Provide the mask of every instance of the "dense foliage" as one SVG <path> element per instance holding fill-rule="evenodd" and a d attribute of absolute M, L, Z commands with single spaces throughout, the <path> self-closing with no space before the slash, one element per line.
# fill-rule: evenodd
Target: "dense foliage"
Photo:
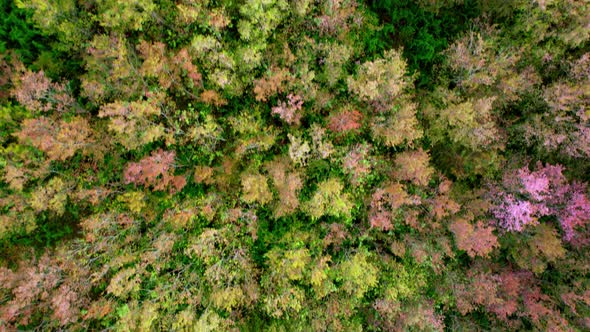
<path fill-rule="evenodd" d="M 493 330 L 584 331 L 590 329 L 590 49 L 590 7 L 585 0 L 417 0 L 359 1 L 351 0 L 0 0 L 0 229 L 0 330 L 279 331 L 462 331 Z"/>

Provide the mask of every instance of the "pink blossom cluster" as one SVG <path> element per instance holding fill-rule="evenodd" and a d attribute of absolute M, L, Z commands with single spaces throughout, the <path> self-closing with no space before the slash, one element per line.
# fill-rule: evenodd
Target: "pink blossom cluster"
<path fill-rule="evenodd" d="M 503 187 L 498 194 L 499 202 L 490 210 L 498 220 L 498 225 L 508 231 L 522 232 L 526 226 L 538 223 L 538 219 L 544 216 L 556 216 L 563 231 L 563 236 L 566 241 L 575 242 L 585 241 L 588 236 L 586 230 L 590 223 L 590 200 L 586 192 L 586 185 L 578 183 L 569 183 L 563 174 L 564 167 L 560 165 L 549 165 L 543 166 L 539 163 L 535 171 L 530 171 L 526 166 L 516 171 L 505 174 Z"/>
<path fill-rule="evenodd" d="M 272 114 L 277 114 L 283 120 L 289 124 L 293 125 L 294 124 L 298 125 L 300 122 L 301 115 L 299 111 L 301 111 L 303 103 L 302 96 L 290 94 L 286 97 L 288 98 L 288 103 L 281 101 L 277 106 L 272 108 Z"/>
<path fill-rule="evenodd" d="M 525 226 L 537 223 L 537 220 L 540 215 L 537 210 L 537 206 L 527 201 L 516 200 L 513 195 L 507 194 L 499 205 L 495 206 L 493 211 L 494 215 L 499 221 L 499 226 L 509 231 L 515 231 L 519 232 L 523 230 Z"/>

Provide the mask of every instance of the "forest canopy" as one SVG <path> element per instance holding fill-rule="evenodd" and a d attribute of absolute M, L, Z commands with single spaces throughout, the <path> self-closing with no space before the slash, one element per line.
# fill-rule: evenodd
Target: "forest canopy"
<path fill-rule="evenodd" d="M 0 0 L 0 330 L 241 331 L 590 331 L 590 4 L 584 0 L 236 0 Z"/>

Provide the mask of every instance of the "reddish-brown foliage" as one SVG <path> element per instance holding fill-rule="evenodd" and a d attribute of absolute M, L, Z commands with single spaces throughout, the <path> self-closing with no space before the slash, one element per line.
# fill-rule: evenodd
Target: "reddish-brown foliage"
<path fill-rule="evenodd" d="M 355 130 L 359 129 L 361 126 L 363 115 L 357 110 L 351 110 L 349 111 L 343 111 L 333 115 L 330 117 L 328 127 L 331 130 L 335 132 L 343 132 Z"/>
<path fill-rule="evenodd" d="M 182 176 L 173 176 L 175 151 L 165 151 L 159 149 L 152 152 L 151 156 L 144 158 L 138 162 L 129 163 L 125 171 L 124 176 L 125 182 L 144 185 L 153 187 L 153 190 L 168 190 L 172 193 L 179 191 L 186 185 L 186 179 Z"/>
<path fill-rule="evenodd" d="M 378 228 L 382 230 L 390 230 L 393 226 L 392 222 L 398 213 L 398 209 L 404 205 L 415 203 L 415 199 L 411 198 L 406 192 L 403 185 L 399 183 L 392 183 L 382 189 L 377 189 L 372 197 L 369 214 L 369 221 L 372 228 Z"/>
<path fill-rule="evenodd" d="M 538 282 L 530 272 L 522 271 L 518 272 L 507 270 L 496 273 L 484 272 L 481 267 L 476 266 L 473 270 L 468 272 L 468 283 L 455 286 L 455 294 L 457 301 L 457 308 L 463 315 L 480 307 L 483 307 L 499 319 L 513 328 L 518 328 L 521 324 L 519 317 L 525 317 L 531 320 L 536 329 L 556 331 L 569 331 L 570 327 L 549 296 L 541 292 Z"/>
<path fill-rule="evenodd" d="M 206 90 L 201 93 L 200 97 L 201 101 L 207 104 L 213 105 L 218 107 L 223 106 L 227 104 L 227 101 L 216 92 L 217 91 L 211 90 Z"/>
<path fill-rule="evenodd" d="M 284 68 L 280 69 L 274 67 L 267 76 L 254 81 L 254 92 L 256 96 L 256 101 L 267 101 L 269 97 L 279 93 L 283 92 L 285 88 L 285 82 L 290 79 L 290 74 L 288 70 Z"/>
<path fill-rule="evenodd" d="M 404 152 L 396 156 L 395 162 L 398 167 L 394 175 L 401 180 L 405 180 L 413 182 L 418 185 L 424 186 L 428 185 L 429 180 L 434 173 L 434 169 L 429 166 L 429 157 L 428 153 L 420 148 L 420 150 Z"/>
<path fill-rule="evenodd" d="M 64 264 L 46 254 L 37 260 L 33 260 L 12 271 L 5 268 L 0 268 L 0 290 L 7 296 L 0 305 L 0 318 L 4 323 L 0 328 L 15 328 L 19 325 L 26 325 L 30 323 L 33 315 L 39 313 L 51 315 L 57 322 L 60 327 L 79 320 L 80 310 L 84 304 L 79 292 L 85 293 L 88 289 L 81 285 L 79 281 L 69 275 L 75 268 L 75 264 Z M 87 278 L 85 271 L 79 271 L 78 278 Z"/>
<path fill-rule="evenodd" d="M 274 161 L 267 166 L 268 171 L 279 194 L 278 196 L 279 200 L 275 208 L 275 216 L 280 217 L 294 212 L 300 205 L 298 194 L 303 186 L 303 182 L 299 173 L 292 171 L 288 172 L 289 168 L 286 160 L 279 161 Z"/>
<path fill-rule="evenodd" d="M 432 201 L 432 210 L 431 214 L 434 215 L 435 219 L 439 221 L 448 216 L 452 215 L 460 211 L 461 206 L 454 200 L 450 197 L 449 192 L 452 182 L 447 180 L 440 183 L 438 190 L 438 194 Z"/>
<path fill-rule="evenodd" d="M 69 94 L 64 84 L 53 83 L 45 74 L 43 71 L 33 72 L 29 70 L 24 71 L 20 70 L 20 75 L 12 78 L 13 84 L 12 95 L 20 104 L 33 111 L 41 111 L 46 112 L 54 109 L 60 112 L 67 111 L 74 108 L 75 102 L 74 98 Z"/>
<path fill-rule="evenodd" d="M 577 308 L 582 302 L 585 306 L 590 306 L 590 290 L 586 290 L 579 293 L 571 292 L 565 293 L 561 295 L 561 300 L 571 309 L 574 314 L 578 315 Z"/>
<path fill-rule="evenodd" d="M 46 98 L 51 87 L 51 83 L 42 70 L 36 73 L 31 71 L 27 71 L 19 78 L 15 85 L 15 89 L 13 91 L 13 95 L 17 100 L 20 103 L 24 106 L 32 110 L 48 111 L 51 107 L 50 104 L 45 104 L 40 101 Z"/>
<path fill-rule="evenodd" d="M 30 144 L 39 149 L 47 154 L 50 160 L 65 160 L 74 155 L 77 151 L 88 147 L 91 142 L 90 137 L 92 133 L 88 121 L 84 118 L 76 117 L 68 122 L 61 120 L 57 123 L 50 118 L 44 117 L 28 119 L 23 121 L 20 131 L 15 134 L 21 142 Z"/>
<path fill-rule="evenodd" d="M 341 245 L 348 237 L 349 239 L 350 235 L 343 225 L 336 223 L 332 223 L 327 226 L 328 230 L 328 234 L 326 236 L 323 240 L 323 245 L 326 247 L 333 245 L 337 250 Z"/>
<path fill-rule="evenodd" d="M 481 256 L 488 256 L 494 248 L 499 247 L 499 244 L 496 237 L 492 232 L 493 228 L 485 225 L 482 221 L 478 221 L 475 226 L 467 220 L 462 218 L 457 218 L 448 228 L 454 233 L 457 246 L 460 250 L 465 250 L 470 257 Z"/>

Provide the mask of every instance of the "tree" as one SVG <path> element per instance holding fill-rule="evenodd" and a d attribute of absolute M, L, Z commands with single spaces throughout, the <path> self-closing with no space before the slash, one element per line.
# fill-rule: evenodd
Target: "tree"
<path fill-rule="evenodd" d="M 142 159 L 138 162 L 132 162 L 127 165 L 124 175 L 123 175 L 125 183 L 129 183 L 140 184 L 149 187 L 153 187 L 153 190 L 167 190 L 172 193 L 179 191 L 186 185 L 186 180 L 184 176 L 178 175 L 173 175 L 174 171 L 174 166 L 175 152 L 159 149 L 152 152 L 150 156 Z"/>
<path fill-rule="evenodd" d="M 560 260 L 565 258 L 566 252 L 565 248 L 562 246 L 562 242 L 555 228 L 548 224 L 539 224 L 531 231 L 535 234 L 532 237 L 518 240 L 518 244 L 509 251 L 512 257 L 519 267 L 529 270 L 538 275 L 544 272 L 550 263 L 557 264 Z"/>
<path fill-rule="evenodd" d="M 587 53 L 569 64 L 571 68 L 566 79 L 555 82 L 545 87 L 543 94 L 543 99 L 547 104 L 549 111 L 542 114 L 537 114 L 527 119 L 522 128 L 527 143 L 532 145 L 536 143 L 544 150 L 553 151 L 574 158 L 582 158 L 590 156 L 590 130 L 590 117 L 586 110 L 590 104 L 589 99 L 590 76 L 585 71 L 590 64 L 590 53 Z"/>
<path fill-rule="evenodd" d="M 260 291 L 257 278 L 259 272 L 252 261 L 241 248 L 234 246 L 236 240 L 229 237 L 234 235 L 228 227 L 218 230 L 210 229 L 206 230 L 196 239 L 192 242 L 188 250 L 189 257 L 201 258 L 205 263 L 205 282 L 211 287 L 211 291 L 208 302 L 217 308 L 229 312 L 247 308 L 259 299 Z"/>
<path fill-rule="evenodd" d="M 365 294 L 368 291 L 377 285 L 379 280 L 379 269 L 369 261 L 371 257 L 366 251 L 359 251 L 346 260 L 340 263 L 337 268 L 340 275 L 343 281 L 342 290 L 356 299 L 361 299 Z"/>
<path fill-rule="evenodd" d="M 270 202 L 273 197 L 268 185 L 266 177 L 260 174 L 244 174 L 242 177 L 242 198 L 245 202 L 250 203 L 259 203 L 263 205 Z"/>
<path fill-rule="evenodd" d="M 410 181 L 421 186 L 427 186 L 431 178 L 434 173 L 434 169 L 429 164 L 430 159 L 428 153 L 420 148 L 419 150 L 404 152 L 397 155 L 395 161 L 397 168 L 395 172 L 396 177 L 401 180 Z"/>
<path fill-rule="evenodd" d="M 156 5 L 150 0 L 135 0 L 129 1 L 107 0 L 101 0 L 97 2 L 98 20 L 103 27 L 116 31 L 141 30 L 143 25 L 152 18 L 152 12 L 156 9 Z"/>
<path fill-rule="evenodd" d="M 385 231 L 391 230 L 393 227 L 393 222 L 396 218 L 401 210 L 400 208 L 404 205 L 408 205 L 415 204 L 415 200 L 407 194 L 403 185 L 399 183 L 392 183 L 381 189 L 377 189 L 372 196 L 369 213 L 369 221 L 372 228 L 378 228 Z"/>
<path fill-rule="evenodd" d="M 180 49 L 176 54 L 172 54 L 166 49 L 166 45 L 161 42 L 149 43 L 144 40 L 139 43 L 136 47 L 144 61 L 139 69 L 139 73 L 145 78 L 157 78 L 161 88 L 165 90 L 173 86 L 181 91 L 191 93 L 184 88 L 182 77 L 185 76 L 188 78 L 189 87 L 195 88 L 200 86 L 202 82 L 202 77 L 187 48 Z"/>
<path fill-rule="evenodd" d="M 89 12 L 79 10 L 75 0 L 52 0 L 48 1 L 32 0 L 18 0 L 14 2 L 18 8 L 31 10 L 32 14 L 32 19 L 37 27 L 41 29 L 46 35 L 56 35 L 59 41 L 51 46 L 57 49 L 67 51 L 78 51 L 88 39 L 90 34 L 92 21 Z"/>
<path fill-rule="evenodd" d="M 300 175 L 297 171 L 292 170 L 286 159 L 271 161 L 266 167 L 271 178 L 278 192 L 278 197 L 279 199 L 276 205 L 274 214 L 275 218 L 281 217 L 295 212 L 299 208 L 300 203 L 298 195 L 303 186 L 303 181 Z"/>
<path fill-rule="evenodd" d="M 63 161 L 73 156 L 78 150 L 82 150 L 87 153 L 89 148 L 93 142 L 91 137 L 92 131 L 88 122 L 85 118 L 79 117 L 74 117 L 68 122 L 61 120 L 56 123 L 51 118 L 43 117 L 24 120 L 21 125 L 21 130 L 14 135 L 24 144 L 30 144 L 36 148 L 46 153 L 50 160 L 59 160 Z"/>
<path fill-rule="evenodd" d="M 349 77 L 347 81 L 349 90 L 358 96 L 360 100 L 365 101 L 373 105 L 377 112 L 387 110 L 393 101 L 411 87 L 411 80 L 406 76 L 406 64 L 399 52 L 393 50 L 385 51 L 384 58 L 362 64 L 357 73 L 356 77 Z"/>
<path fill-rule="evenodd" d="M 544 166 L 539 161 L 534 172 L 525 167 L 521 168 L 515 173 L 505 172 L 503 183 L 504 191 L 499 188 L 491 191 L 497 197 L 495 206 L 490 209 L 501 227 L 507 230 L 520 232 L 524 230 L 525 226 L 537 224 L 540 217 L 552 215 L 557 217 L 563 231 L 563 237 L 566 241 L 579 244 L 588 242 L 586 231 L 590 218 L 590 201 L 586 193 L 586 185 L 579 183 L 569 183 L 562 173 L 564 169 L 562 165 L 552 165 L 548 164 Z"/>
<path fill-rule="evenodd" d="M 442 142 L 447 138 L 453 143 L 469 149 L 472 151 L 482 151 L 501 147 L 501 134 L 493 118 L 492 113 L 493 104 L 496 98 L 494 97 L 463 101 L 457 97 L 450 91 L 442 90 L 438 92 L 444 98 L 443 103 L 447 106 L 443 110 L 431 108 L 427 108 L 426 113 L 431 122 L 429 130 L 429 135 L 435 143 Z"/>
<path fill-rule="evenodd" d="M 357 110 L 345 111 L 347 110 L 337 113 L 330 117 L 329 122 L 328 128 L 335 132 L 339 132 L 356 131 L 362 126 L 361 122 L 364 115 Z"/>
<path fill-rule="evenodd" d="M 352 147 L 350 151 L 345 155 L 342 161 L 344 171 L 351 176 L 351 184 L 355 186 L 360 185 L 367 176 L 371 174 L 374 162 L 370 155 L 371 146 L 368 144 L 359 144 Z"/>
<path fill-rule="evenodd" d="M 480 256 L 487 257 L 491 253 L 493 249 L 499 247 L 499 244 L 496 237 L 493 233 L 494 228 L 486 225 L 481 221 L 479 221 L 474 225 L 467 220 L 462 218 L 457 218 L 448 228 L 454 233 L 457 246 L 460 250 L 465 250 L 470 257 Z"/>
<path fill-rule="evenodd" d="M 506 50 L 501 53 L 497 52 L 497 45 L 504 41 L 498 39 L 498 31 L 490 26 L 482 25 L 479 32 L 471 31 L 451 45 L 447 52 L 450 68 L 456 72 L 458 83 L 462 91 L 468 96 L 486 96 L 486 89 L 493 91 L 491 97 L 496 97 L 498 103 L 515 101 L 519 99 L 521 93 L 531 89 L 540 83 L 540 78 L 536 71 L 531 66 L 518 66 L 524 51 L 525 45 L 506 45 Z"/>
<path fill-rule="evenodd" d="M 404 144 L 412 146 L 415 141 L 423 137 L 423 132 L 416 117 L 417 105 L 409 100 L 405 97 L 397 100 L 399 104 L 390 111 L 377 115 L 372 118 L 371 127 L 372 133 L 375 138 L 382 141 L 388 146 L 395 147 Z"/>
<path fill-rule="evenodd" d="M 65 112 L 79 109 L 70 93 L 67 89 L 65 84 L 54 83 L 47 77 L 43 71 L 35 72 L 23 68 L 16 72 L 12 78 L 13 86 L 11 93 L 14 98 L 22 105 L 28 109 L 34 112 L 40 111 L 45 112 L 52 110 L 56 110 L 59 112 Z"/>
<path fill-rule="evenodd" d="M 272 114 L 277 114 L 280 118 L 286 122 L 291 125 L 299 125 L 301 116 L 300 110 L 301 112 L 303 102 L 301 97 L 297 95 L 290 94 L 287 96 L 288 104 L 282 101 L 277 106 L 272 108 Z"/>
<path fill-rule="evenodd" d="M 164 135 L 164 127 L 160 124 L 154 123 L 154 119 L 161 114 L 161 96 L 154 96 L 154 98 L 146 101 L 138 101 L 128 102 L 118 101 L 111 103 L 102 105 L 98 117 L 109 119 L 109 130 L 114 132 L 116 140 L 129 150 L 133 150 L 158 139 Z"/>
<path fill-rule="evenodd" d="M 271 71 L 267 73 L 266 77 L 263 77 L 254 81 L 254 89 L 255 97 L 257 101 L 267 101 L 269 97 L 281 92 L 283 92 L 285 88 L 284 84 L 290 80 L 290 74 L 288 70 L 284 68 L 271 68 Z"/>
<path fill-rule="evenodd" d="M 350 218 L 353 205 L 350 199 L 350 195 L 342 192 L 344 188 L 339 179 L 334 178 L 318 183 L 318 189 L 313 195 L 310 201 L 306 203 L 305 210 L 314 220 L 327 215 L 346 219 Z"/>
<path fill-rule="evenodd" d="M 110 35 L 106 34 L 98 34 L 94 36 L 86 50 L 85 63 L 86 73 L 81 76 L 81 86 L 82 90 L 81 94 L 99 105 L 114 98 L 122 100 L 132 100 L 141 94 L 141 90 L 145 87 L 145 81 L 136 77 L 138 64 L 132 60 L 133 50 L 128 44 L 124 35 L 114 33 Z"/>

